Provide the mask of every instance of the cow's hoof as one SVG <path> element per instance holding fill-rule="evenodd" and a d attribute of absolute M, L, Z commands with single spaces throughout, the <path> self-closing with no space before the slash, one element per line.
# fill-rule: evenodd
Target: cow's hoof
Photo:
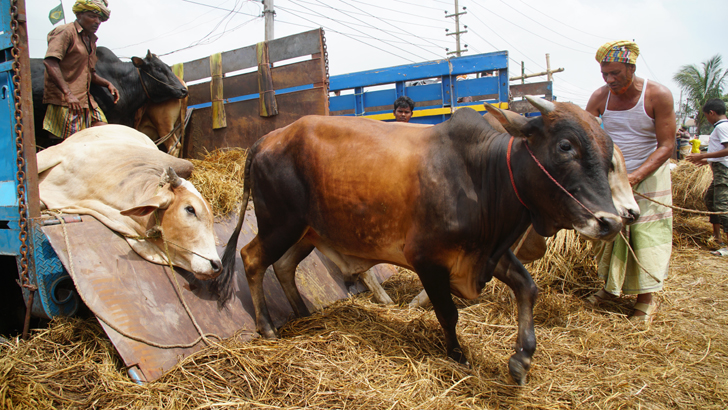
<path fill-rule="evenodd" d="M 522 361 L 518 354 L 515 354 L 509 358 L 509 370 L 510 374 L 513 379 L 518 385 L 522 386 L 526 384 L 526 379 L 528 372 L 528 367 Z"/>
<path fill-rule="evenodd" d="M 468 361 L 466 357 L 461 348 L 458 347 L 450 351 L 448 355 L 449 357 L 458 363 L 464 366 L 468 367 L 470 366 Z"/>
<path fill-rule="evenodd" d="M 277 334 L 274 330 L 270 329 L 259 329 L 258 332 L 263 338 L 268 339 L 278 339 L 278 335 Z"/>

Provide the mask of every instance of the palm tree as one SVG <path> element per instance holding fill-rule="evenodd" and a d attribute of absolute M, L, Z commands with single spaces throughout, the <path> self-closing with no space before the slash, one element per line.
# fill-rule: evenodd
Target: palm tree
<path fill-rule="evenodd" d="M 688 110 L 697 113 L 696 124 L 700 133 L 706 133 L 710 126 L 707 122 L 702 112 L 702 108 L 707 101 L 712 98 L 724 98 L 724 88 L 725 84 L 728 79 L 728 69 L 722 70 L 722 59 L 720 55 L 716 55 L 702 63 L 700 68 L 693 64 L 682 66 L 673 78 L 687 95 Z"/>

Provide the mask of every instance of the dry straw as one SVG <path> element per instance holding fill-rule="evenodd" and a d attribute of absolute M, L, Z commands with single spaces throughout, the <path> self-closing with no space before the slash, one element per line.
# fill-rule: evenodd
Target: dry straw
<path fill-rule="evenodd" d="M 237 205 L 242 197 L 244 169 L 247 150 L 239 148 L 230 148 L 228 149 L 218 149 L 212 152 L 206 152 L 204 159 L 200 160 L 190 159 L 195 167 L 190 181 L 210 203 L 216 217 L 226 216 L 233 211 L 238 211 Z"/>
<path fill-rule="evenodd" d="M 382 306 L 372 302 L 368 293 L 343 300 L 307 318 L 293 320 L 281 329 L 281 339 L 272 341 L 257 339 L 243 343 L 233 338 L 188 357 L 159 380 L 142 386 L 131 383 L 115 350 L 94 320 L 56 319 L 48 328 L 35 331 L 29 342 L 14 339 L 0 345 L 0 408 L 17 409 L 272 409 L 639 409 L 728 409 L 728 279 L 725 259 L 709 255 L 710 227 L 704 217 L 688 219 L 676 218 L 674 254 L 665 290 L 660 293 L 660 308 L 651 326 L 635 326 L 625 318 L 634 299 L 625 297 L 596 310 L 583 304 L 582 297 L 600 288 L 589 243 L 566 231 L 549 240 L 550 252 L 543 260 L 528 266 L 541 290 L 534 312 L 538 348 L 526 387 L 513 386 L 506 367 L 517 333 L 515 305 L 509 289 L 494 279 L 475 302 L 455 299 L 460 309 L 459 337 L 472 367 L 465 368 L 445 358 L 443 334 L 431 308 L 411 309 L 406 305 L 422 288 L 415 274 L 403 269 L 384 285 L 397 306 Z"/>

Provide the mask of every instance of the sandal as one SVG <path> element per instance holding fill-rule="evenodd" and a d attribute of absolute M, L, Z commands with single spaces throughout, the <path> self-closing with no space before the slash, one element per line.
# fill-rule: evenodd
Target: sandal
<path fill-rule="evenodd" d="M 718 256 L 728 256 L 728 247 L 723 247 L 715 251 L 714 251 L 709 252 L 713 255 Z"/>
<path fill-rule="evenodd" d="M 603 289 L 600 289 L 599 291 L 589 297 L 585 298 L 585 302 L 590 305 L 595 307 L 600 305 L 600 304 L 608 301 L 612 299 L 613 295 L 610 294 Z"/>
<path fill-rule="evenodd" d="M 646 314 L 637 316 L 633 314 L 628 317 L 631 322 L 648 323 L 652 321 L 654 315 L 657 310 L 657 302 L 653 300 L 653 304 L 649 304 L 638 302 L 633 307 L 634 311 L 640 311 Z"/>

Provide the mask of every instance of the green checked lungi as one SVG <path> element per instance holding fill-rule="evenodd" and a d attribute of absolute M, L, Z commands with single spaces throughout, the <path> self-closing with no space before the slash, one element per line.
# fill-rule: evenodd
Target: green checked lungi
<path fill-rule="evenodd" d="M 672 209 L 655 203 L 639 196 L 635 195 L 640 211 L 640 216 L 636 223 L 625 227 L 622 232 L 635 254 L 633 255 L 623 238 L 619 236 L 611 243 L 601 243 L 596 246 L 599 277 L 605 280 L 604 290 L 614 295 L 627 294 L 641 294 L 655 292 L 661 290 L 667 276 L 672 248 Z M 651 175 L 633 188 L 636 192 L 667 205 L 672 205 L 671 180 L 669 162 L 666 162 Z"/>

